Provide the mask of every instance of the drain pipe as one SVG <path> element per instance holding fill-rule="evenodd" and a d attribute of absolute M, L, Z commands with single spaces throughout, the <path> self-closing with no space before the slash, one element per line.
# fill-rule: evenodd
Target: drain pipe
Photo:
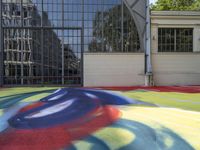
<path fill-rule="evenodd" d="M 151 55 L 151 27 L 150 12 L 150 4 L 149 0 L 147 0 L 146 5 L 146 28 L 145 43 L 145 86 L 153 86 L 153 75 L 152 70 Z"/>

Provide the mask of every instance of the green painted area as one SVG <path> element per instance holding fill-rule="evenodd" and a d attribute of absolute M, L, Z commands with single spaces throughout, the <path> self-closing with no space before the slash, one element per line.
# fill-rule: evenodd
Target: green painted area
<path fill-rule="evenodd" d="M 144 90 L 139 90 L 124 92 L 118 92 L 121 94 L 130 98 L 131 98 L 158 105 L 159 106 L 169 107 L 180 108 L 188 110 L 200 111 L 200 93 L 186 93 L 166 92 L 156 92 Z M 0 105 L 6 100 L 11 100 L 21 98 L 23 102 L 34 101 L 38 100 L 50 94 L 51 92 L 47 90 L 55 90 L 59 88 L 60 87 L 22 87 L 18 88 L 6 88 L 0 89 Z M 13 103 L 15 102 L 11 102 L 9 103 Z"/>
<path fill-rule="evenodd" d="M 19 102 L 28 102 L 37 101 L 53 92 L 55 90 L 59 88 L 53 87 L 39 87 L 35 88 L 27 87 L 25 88 L 12 88 L 0 89 L 0 109 L 3 109 L 8 108 L 14 105 Z"/>
<path fill-rule="evenodd" d="M 0 89 L 0 101 L 2 97 L 7 96 L 19 94 L 23 94 L 27 93 L 36 92 L 48 90 L 58 89 L 60 87 L 22 87 L 18 88 L 4 88 Z"/>
<path fill-rule="evenodd" d="M 40 100 L 40 99 L 45 97 L 49 95 L 51 93 L 49 92 L 44 92 L 46 93 L 37 94 L 30 97 L 24 99 L 22 102 L 30 102 Z"/>
<path fill-rule="evenodd" d="M 188 110 L 199 111 L 200 111 L 200 93 L 185 93 L 167 92 L 154 92 L 150 91 L 146 92 L 134 91 L 130 91 L 132 92 L 122 92 L 122 95 L 124 95 L 130 98 L 131 98 L 158 105 L 158 106 L 169 107 L 180 108 Z"/>

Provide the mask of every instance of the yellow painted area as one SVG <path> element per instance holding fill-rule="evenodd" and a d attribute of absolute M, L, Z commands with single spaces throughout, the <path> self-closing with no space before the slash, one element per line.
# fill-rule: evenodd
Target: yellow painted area
<path fill-rule="evenodd" d="M 16 88 L 5 88 L 1 89 L 0 93 L 0 97 L 8 96 L 12 95 L 21 94 L 34 92 L 38 92 L 48 90 L 55 90 L 59 88 L 60 87 L 25 87 L 27 88 L 22 87 L 18 87 Z"/>
<path fill-rule="evenodd" d="M 26 98 L 22 101 L 20 102 L 28 102 L 37 101 L 44 97 L 48 96 L 50 93 L 41 93 L 43 94 L 39 94 Z"/>
<path fill-rule="evenodd" d="M 125 95 L 131 95 L 135 96 L 134 95 L 139 97 L 142 98 L 151 98 L 156 99 L 154 98 L 158 99 L 156 98 L 168 99 L 166 100 L 171 99 L 183 101 L 185 100 L 187 101 L 191 101 L 195 102 L 199 101 L 200 95 L 200 93 L 184 93 L 168 92 L 154 92 L 150 91 L 146 92 L 139 92 L 135 91 L 137 92 L 123 92 L 127 94 Z"/>
<path fill-rule="evenodd" d="M 80 149 L 86 150 L 90 150 L 91 149 L 93 144 L 86 141 L 77 141 L 79 142 L 74 142 L 73 146 L 77 149 L 80 150 L 78 149 L 82 150 Z"/>
<path fill-rule="evenodd" d="M 126 107 L 121 109 L 122 111 L 122 118 L 125 119 L 136 121 L 143 123 L 147 125 L 156 130 L 161 129 L 163 127 L 167 128 L 171 130 L 175 133 L 177 134 L 185 140 L 196 149 L 200 150 L 200 112 L 187 111 L 179 109 L 164 108 L 138 107 Z M 166 139 L 166 144 L 170 146 L 171 144 L 170 139 Z"/>
<path fill-rule="evenodd" d="M 105 142 L 110 149 L 110 150 L 114 150 L 122 148 L 122 147 L 127 145 L 131 143 L 135 139 L 135 135 L 131 132 L 125 129 L 115 128 L 107 127 L 95 133 L 94 132 L 94 136 L 103 141 Z M 122 138 L 123 136 L 123 140 Z"/>
<path fill-rule="evenodd" d="M 125 95 L 135 96 L 141 99 L 151 99 L 156 100 L 154 99 L 161 100 L 159 99 L 167 100 L 171 100 L 169 99 L 182 102 L 184 101 L 187 102 L 187 101 L 192 102 L 200 102 L 200 93 L 184 93 L 168 92 L 153 92 L 150 91 L 146 92 L 125 92 Z"/>
<path fill-rule="evenodd" d="M 1 108 L 0 110 L 0 116 L 4 115 L 3 114 L 3 110 Z"/>
<path fill-rule="evenodd" d="M 167 147 L 171 147 L 174 143 L 172 139 L 170 137 L 166 137 L 164 140 L 164 142 Z"/>
<path fill-rule="evenodd" d="M 152 92 L 154 91 L 142 92 L 136 91 L 134 92 L 122 92 L 122 95 L 124 95 L 128 97 L 146 102 L 153 103 L 162 106 L 166 106 L 173 107 L 182 108 L 190 110 L 200 111 L 200 93 L 185 93 L 167 92 Z"/>

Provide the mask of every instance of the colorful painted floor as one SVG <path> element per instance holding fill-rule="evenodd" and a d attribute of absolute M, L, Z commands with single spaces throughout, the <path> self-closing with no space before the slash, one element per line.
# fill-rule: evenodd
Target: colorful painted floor
<path fill-rule="evenodd" d="M 182 87 L 133 87 L 87 88 L 79 89 L 69 88 L 59 89 L 55 87 L 49 88 L 44 87 L 40 88 L 4 88 L 0 89 L 0 150 L 92 150 L 195 150 L 200 150 L 200 86 L 186 86 Z"/>

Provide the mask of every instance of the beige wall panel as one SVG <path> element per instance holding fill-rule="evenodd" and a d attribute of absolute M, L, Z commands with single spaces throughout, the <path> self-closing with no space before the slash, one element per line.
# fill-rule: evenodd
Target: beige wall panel
<path fill-rule="evenodd" d="M 144 54 L 122 54 L 124 53 L 118 54 L 107 54 L 109 53 L 103 54 L 93 54 L 88 53 L 84 54 L 84 86 L 129 86 L 140 85 L 144 85 Z"/>
<path fill-rule="evenodd" d="M 153 65 L 154 81 L 155 85 L 200 85 L 200 54 L 196 53 L 184 54 L 185 53 L 177 54 L 172 54 L 162 53 L 164 54 L 159 53 L 157 54 L 153 54 L 153 60 L 152 58 Z"/>

